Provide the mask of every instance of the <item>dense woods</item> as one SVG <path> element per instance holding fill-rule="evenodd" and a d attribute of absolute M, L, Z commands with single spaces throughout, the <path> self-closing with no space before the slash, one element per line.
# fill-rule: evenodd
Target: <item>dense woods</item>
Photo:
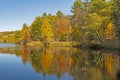
<path fill-rule="evenodd" d="M 89 44 L 94 43 L 101 44 L 105 42 L 103 41 L 109 40 L 113 41 L 118 40 L 120 40 L 120 1 L 118 0 L 95 0 L 88 1 L 90 0 L 85 0 L 84 2 L 81 0 L 76 0 L 71 8 L 72 15 L 65 15 L 59 10 L 55 15 L 43 13 L 43 15 L 41 16 L 37 16 L 33 22 L 29 26 L 25 23 L 23 26 L 22 30 L 15 31 L 9 32 L 0 32 L 0 42 L 15 43 L 27 44 L 28 43 L 34 41 L 51 42 L 67 42 L 72 41 L 76 42 Z"/>

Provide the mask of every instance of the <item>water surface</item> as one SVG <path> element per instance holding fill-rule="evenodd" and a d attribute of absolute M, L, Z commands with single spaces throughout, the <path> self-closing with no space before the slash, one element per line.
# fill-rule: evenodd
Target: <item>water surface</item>
<path fill-rule="evenodd" d="M 19 48 L 15 46 L 13 48 L 10 43 L 9 46 L 11 47 L 6 47 L 2 46 L 5 45 L 7 46 L 7 44 L 0 44 L 0 80 L 117 80 L 117 75 L 120 70 L 120 56 L 118 51 L 107 51 L 99 50 L 99 51 L 84 49 L 83 51 L 82 49 L 63 47 L 59 48 L 55 47 L 39 48 L 33 48 L 25 46 L 19 46 Z"/>

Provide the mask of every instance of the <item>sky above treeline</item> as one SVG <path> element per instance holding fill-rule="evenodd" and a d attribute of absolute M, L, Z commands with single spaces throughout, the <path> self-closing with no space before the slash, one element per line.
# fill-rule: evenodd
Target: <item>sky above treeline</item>
<path fill-rule="evenodd" d="M 7 31 L 11 31 L 18 30 L 22 29 L 22 25 L 25 23 L 27 23 L 29 25 L 32 23 L 36 16 L 41 16 L 45 11 L 48 15 L 49 13 L 55 15 L 58 10 L 61 10 L 65 15 L 69 15 L 72 14 L 71 11 L 70 11 L 73 4 L 75 0 L 0 0 L 0 32 Z"/>

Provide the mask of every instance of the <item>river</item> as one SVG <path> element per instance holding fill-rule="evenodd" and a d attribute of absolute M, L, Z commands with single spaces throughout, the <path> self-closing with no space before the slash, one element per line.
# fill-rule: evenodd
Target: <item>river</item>
<path fill-rule="evenodd" d="M 99 50 L 81 49 L 70 47 L 49 47 L 45 48 L 33 47 L 23 46 L 12 44 L 0 44 L 0 80 L 117 80 L 120 74 L 120 52 L 115 50 Z"/>

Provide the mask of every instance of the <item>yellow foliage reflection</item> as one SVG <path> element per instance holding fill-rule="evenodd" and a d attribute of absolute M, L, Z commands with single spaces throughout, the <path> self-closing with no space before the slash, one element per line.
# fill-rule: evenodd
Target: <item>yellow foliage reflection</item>
<path fill-rule="evenodd" d="M 54 55 L 52 53 L 50 49 L 46 49 L 46 52 L 42 54 L 42 60 L 41 58 L 42 67 L 44 72 L 48 72 L 51 66 Z"/>
<path fill-rule="evenodd" d="M 112 56 L 111 55 L 107 55 L 105 61 L 105 67 L 108 74 L 113 78 L 115 75 L 114 76 L 115 73 L 113 68 L 115 68 L 113 66 L 114 60 Z"/>

